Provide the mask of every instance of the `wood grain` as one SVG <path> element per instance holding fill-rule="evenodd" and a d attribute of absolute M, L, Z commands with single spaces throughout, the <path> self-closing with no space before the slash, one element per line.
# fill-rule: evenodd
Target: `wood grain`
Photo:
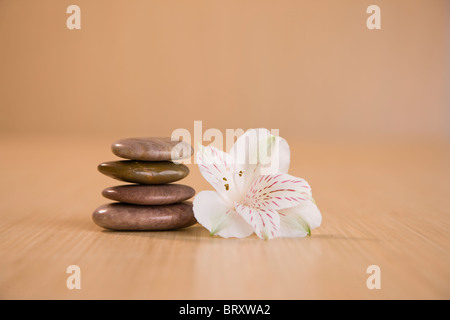
<path fill-rule="evenodd" d="M 241 240 L 212 237 L 198 224 L 182 230 L 166 232 L 113 232 L 103 230 L 92 222 L 91 215 L 95 208 L 110 201 L 101 197 L 101 191 L 117 182 L 98 173 L 96 167 L 98 163 L 117 159 L 110 152 L 111 139 L 1 137 L 2 155 L 0 159 L 0 198 L 2 206 L 0 224 L 0 298 L 5 299 L 226 299 L 344 299 L 348 298 L 367 299 L 450 299 L 450 293 L 450 182 L 450 144 L 446 142 L 409 143 L 401 142 L 358 144 L 318 143 L 291 141 L 292 161 L 290 173 L 307 179 L 311 184 L 315 198 L 323 214 L 323 225 L 306 238 L 263 241 L 254 236 Z M 66 267 L 73 264 L 81 267 L 81 290 L 68 290 L 66 286 Z M 367 267 L 373 264 L 381 267 L 381 290 L 367 290 Z M 190 165 L 191 174 L 181 182 L 193 187 L 198 191 L 210 188 L 202 178 L 195 165 Z"/>

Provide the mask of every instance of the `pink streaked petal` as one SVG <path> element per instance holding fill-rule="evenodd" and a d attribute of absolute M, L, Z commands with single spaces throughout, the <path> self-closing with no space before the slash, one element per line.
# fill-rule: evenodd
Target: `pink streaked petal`
<path fill-rule="evenodd" d="M 227 197 L 232 193 L 236 191 L 233 184 L 234 178 L 233 180 L 234 170 L 230 166 L 233 162 L 228 154 L 212 146 L 207 147 L 203 147 L 198 150 L 196 159 L 201 173 L 206 180 L 221 194 L 225 197 Z"/>
<path fill-rule="evenodd" d="M 311 199 L 311 191 L 307 182 L 303 179 L 286 174 L 277 174 L 275 175 L 260 176 L 254 180 L 244 198 L 243 204 L 253 208 L 277 210 L 288 208 L 295 206 L 299 203 Z"/>
<path fill-rule="evenodd" d="M 236 212 L 246 221 L 253 227 L 255 232 L 260 238 L 267 239 L 271 239 L 275 237 L 279 234 L 280 222 L 280 218 L 278 214 L 275 210 L 265 209 L 252 208 L 236 202 L 235 205 Z"/>

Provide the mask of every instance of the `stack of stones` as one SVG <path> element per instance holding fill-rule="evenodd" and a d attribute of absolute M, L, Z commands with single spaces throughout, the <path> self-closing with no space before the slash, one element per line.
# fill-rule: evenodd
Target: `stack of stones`
<path fill-rule="evenodd" d="M 129 160 L 104 162 L 97 167 L 101 173 L 118 180 L 134 183 L 106 188 L 102 193 L 104 197 L 118 202 L 108 204 L 98 207 L 93 214 L 93 219 L 96 224 L 107 229 L 116 230 L 168 230 L 187 227 L 196 223 L 192 208 L 192 202 L 184 201 L 194 196 L 195 190 L 189 186 L 171 183 L 182 179 L 189 174 L 189 168 L 183 164 L 177 164 L 172 161 L 190 157 L 193 153 L 192 147 L 185 142 L 173 141 L 169 138 L 130 138 L 117 141 L 112 144 L 112 151 L 115 155 Z"/>

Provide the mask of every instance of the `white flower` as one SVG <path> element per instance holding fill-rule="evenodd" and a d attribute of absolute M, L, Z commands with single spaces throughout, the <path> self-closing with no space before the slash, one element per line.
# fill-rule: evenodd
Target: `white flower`
<path fill-rule="evenodd" d="M 267 129 L 251 129 L 239 138 L 228 154 L 214 147 L 201 147 L 197 153 L 197 161 L 200 171 L 206 180 L 214 187 L 216 191 L 201 191 L 194 199 L 194 213 L 197 221 L 210 231 L 211 235 L 218 235 L 224 237 L 246 237 L 255 232 L 258 237 L 265 239 L 270 239 L 276 237 L 300 237 L 309 235 L 312 229 L 320 226 L 322 218 L 320 212 L 312 199 L 311 188 L 305 180 L 291 176 L 288 172 L 290 161 L 290 149 L 285 139 L 271 135 Z"/>

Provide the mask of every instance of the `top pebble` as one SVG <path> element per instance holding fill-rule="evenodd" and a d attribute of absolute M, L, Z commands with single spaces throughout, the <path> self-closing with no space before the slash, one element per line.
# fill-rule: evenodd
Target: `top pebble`
<path fill-rule="evenodd" d="M 147 161 L 157 161 L 178 160 L 191 157 L 194 151 L 192 147 L 187 143 L 183 141 L 173 141 L 168 137 L 150 137 L 148 138 L 130 138 L 118 140 L 112 144 L 112 152 L 119 157 L 132 160 Z"/>

